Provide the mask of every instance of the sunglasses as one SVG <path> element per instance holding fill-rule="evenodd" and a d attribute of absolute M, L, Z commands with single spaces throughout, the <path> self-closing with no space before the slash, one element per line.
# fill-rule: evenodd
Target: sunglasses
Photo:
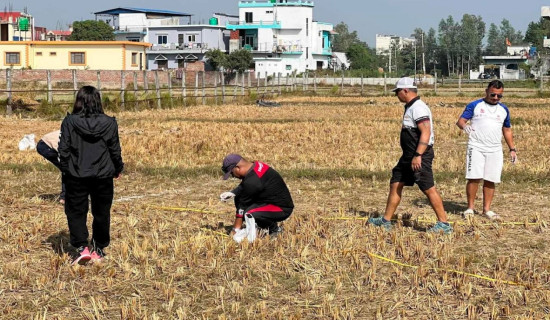
<path fill-rule="evenodd" d="M 501 94 L 491 93 L 489 94 L 491 98 L 494 98 L 495 96 L 499 98 L 500 99 L 504 96 Z"/>
<path fill-rule="evenodd" d="M 395 92 L 396 97 L 399 93 L 400 92 L 404 89 L 398 89 L 396 90 L 395 91 Z"/>

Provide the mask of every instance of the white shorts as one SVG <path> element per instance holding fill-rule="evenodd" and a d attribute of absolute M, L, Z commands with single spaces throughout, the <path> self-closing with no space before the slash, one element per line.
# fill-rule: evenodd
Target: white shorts
<path fill-rule="evenodd" d="M 468 146 L 466 157 L 466 179 L 481 179 L 495 183 L 501 183 L 501 176 L 503 165 L 503 154 L 502 150 L 495 152 L 482 152 Z"/>

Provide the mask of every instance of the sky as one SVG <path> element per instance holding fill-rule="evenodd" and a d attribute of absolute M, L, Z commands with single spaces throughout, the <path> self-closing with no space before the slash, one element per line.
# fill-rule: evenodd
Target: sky
<path fill-rule="evenodd" d="M 374 47 L 376 34 L 394 35 L 406 37 L 410 36 L 416 28 L 421 28 L 427 32 L 431 27 L 437 31 L 440 20 L 452 15 L 455 20 L 459 21 L 465 13 L 482 17 L 488 28 L 491 23 L 499 25 L 503 18 L 509 20 L 514 28 L 525 33 L 529 23 L 540 19 L 541 6 L 550 6 L 550 0 L 533 0 L 519 1 L 503 0 L 499 1 L 467 0 L 342 0 L 335 1 L 325 0 L 315 0 L 314 20 L 336 24 L 344 21 L 348 26 L 350 31 L 357 31 L 360 39 L 367 42 L 369 46 Z M 67 25 L 76 20 L 95 19 L 94 12 L 120 7 L 134 7 L 171 10 L 193 14 L 193 22 L 207 23 L 213 12 L 238 15 L 238 0 L 184 0 L 180 1 L 168 0 L 96 0 L 92 1 L 64 0 L 22 0 L 6 1 L 0 0 L 1 9 L 12 7 L 13 11 L 21 11 L 26 7 L 28 13 L 34 16 L 36 25 L 54 29 L 67 29 Z"/>

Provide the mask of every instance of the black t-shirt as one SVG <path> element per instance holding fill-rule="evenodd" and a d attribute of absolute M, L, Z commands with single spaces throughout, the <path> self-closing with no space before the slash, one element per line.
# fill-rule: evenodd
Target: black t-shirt
<path fill-rule="evenodd" d="M 238 198 L 237 209 L 245 209 L 253 204 L 271 204 L 283 208 L 293 208 L 294 206 L 290 193 L 286 184 L 278 172 L 264 163 L 256 161 L 253 165 L 252 169 L 246 174 L 239 186 L 232 191 Z"/>

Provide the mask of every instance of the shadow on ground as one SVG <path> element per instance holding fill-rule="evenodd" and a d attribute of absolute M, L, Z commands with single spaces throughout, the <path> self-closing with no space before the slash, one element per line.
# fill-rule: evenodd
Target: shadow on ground
<path fill-rule="evenodd" d="M 460 202 L 445 200 L 443 200 L 443 204 L 446 212 L 449 214 L 461 215 L 463 211 L 467 210 L 467 206 L 464 202 Z M 427 198 L 418 198 L 412 201 L 412 202 L 414 206 L 419 207 L 423 207 L 430 206 L 430 204 Z"/>
<path fill-rule="evenodd" d="M 70 244 L 69 241 L 69 234 L 65 231 L 60 231 L 59 233 L 51 235 L 45 240 L 45 243 L 50 244 L 51 244 L 52 250 L 58 254 L 58 255 L 62 255 L 65 253 L 70 253 L 75 250 Z"/>
<path fill-rule="evenodd" d="M 59 199 L 59 193 L 54 193 L 56 194 L 42 194 L 38 195 L 38 198 L 45 201 L 52 201 L 50 202 L 58 201 Z"/>

